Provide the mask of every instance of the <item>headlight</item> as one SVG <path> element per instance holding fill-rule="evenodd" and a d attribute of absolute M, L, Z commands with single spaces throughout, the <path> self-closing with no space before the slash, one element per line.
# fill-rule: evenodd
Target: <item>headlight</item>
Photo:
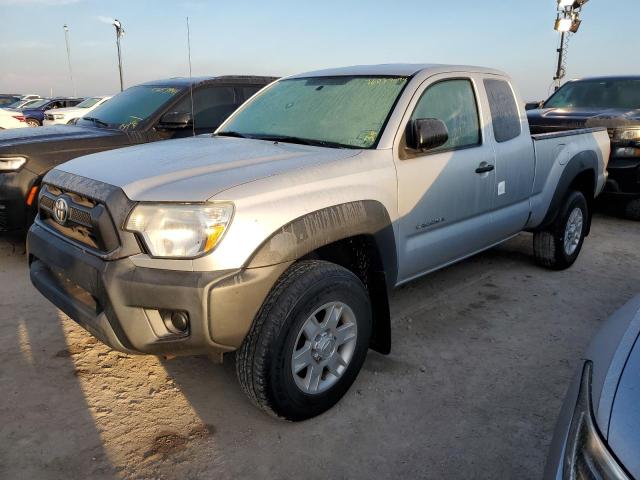
<path fill-rule="evenodd" d="M 233 214 L 233 203 L 212 203 L 210 204 L 138 204 L 131 213 L 126 224 L 126 229 L 139 234 L 150 254 L 155 257 L 184 258 L 195 258 L 211 251 L 218 244 L 230 222 Z"/>
<path fill-rule="evenodd" d="M 3 172 L 10 171 L 15 171 L 22 167 L 26 163 L 27 159 L 25 157 L 21 157 L 17 156 L 18 157 L 10 157 L 0 158 L 0 172 L 5 171 Z"/>
<path fill-rule="evenodd" d="M 632 141 L 640 140 L 640 129 L 628 129 L 630 130 L 625 130 L 620 133 L 619 137 L 621 140 Z"/>
<path fill-rule="evenodd" d="M 640 141 L 640 128 L 633 128 L 627 129 L 619 128 L 614 130 L 612 141 L 627 142 Z"/>
<path fill-rule="evenodd" d="M 584 367 L 579 394 L 568 435 L 563 465 L 563 480 L 573 480 L 599 478 L 604 478 L 614 480 L 630 480 L 627 475 L 610 452 L 599 432 L 593 417 L 591 393 L 591 384 L 592 366 L 591 362 L 587 362 Z"/>
<path fill-rule="evenodd" d="M 53 115 L 54 119 L 58 119 L 60 120 L 65 118 L 64 114 L 55 114 Z"/>
<path fill-rule="evenodd" d="M 633 158 L 640 157 L 640 148 L 627 147 L 625 148 L 617 148 L 613 150 L 613 157 L 620 158 Z"/>

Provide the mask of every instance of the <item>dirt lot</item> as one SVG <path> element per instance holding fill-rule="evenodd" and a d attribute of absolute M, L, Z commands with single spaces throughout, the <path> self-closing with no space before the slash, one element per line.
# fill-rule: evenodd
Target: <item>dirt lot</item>
<path fill-rule="evenodd" d="M 108 350 L 43 299 L 30 285 L 22 246 L 16 239 L 0 238 L 0 479 L 245 478 L 540 478 L 555 419 L 569 379 L 586 344 L 603 320 L 640 290 L 640 224 L 599 215 L 577 263 L 567 272 L 547 272 L 532 265 L 530 236 L 524 234 L 495 249 L 406 286 L 392 294 L 394 345 L 390 357 L 371 353 L 355 385 L 337 407 L 321 417 L 298 424 L 277 421 L 256 410 L 241 393 L 234 376 L 233 357 L 220 367 L 203 358 L 164 359 L 130 356 Z"/>

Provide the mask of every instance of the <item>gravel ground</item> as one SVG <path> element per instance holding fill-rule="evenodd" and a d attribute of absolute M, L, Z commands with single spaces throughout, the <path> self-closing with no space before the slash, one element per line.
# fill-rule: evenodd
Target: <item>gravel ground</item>
<path fill-rule="evenodd" d="M 501 246 L 397 290 L 392 296 L 393 352 L 387 357 L 371 352 L 360 375 L 350 392 L 334 409 L 316 419 L 296 424 L 277 421 L 256 410 L 243 396 L 236 381 L 232 356 L 219 366 L 202 357 L 165 360 L 154 357 L 131 356 L 109 350 L 48 303 L 30 284 L 21 239 L 0 237 L 0 479 L 239 478 L 539 478 L 564 393 L 588 341 L 603 320 L 638 292 L 640 276 L 640 224 L 598 215 L 578 262 L 566 272 L 548 272 L 532 263 L 531 235 L 523 234 Z"/>

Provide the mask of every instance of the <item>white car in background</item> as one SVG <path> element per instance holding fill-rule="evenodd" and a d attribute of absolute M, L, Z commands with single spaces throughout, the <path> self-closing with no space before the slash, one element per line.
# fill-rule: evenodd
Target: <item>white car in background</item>
<path fill-rule="evenodd" d="M 0 109 L 0 130 L 6 129 L 19 128 L 26 127 L 27 126 L 24 115 L 23 116 L 21 112 L 12 110 Z"/>
<path fill-rule="evenodd" d="M 43 125 L 46 126 L 60 124 L 67 124 L 85 115 L 110 99 L 112 96 L 100 96 L 96 97 L 90 97 L 73 107 L 61 108 L 45 111 Z"/>

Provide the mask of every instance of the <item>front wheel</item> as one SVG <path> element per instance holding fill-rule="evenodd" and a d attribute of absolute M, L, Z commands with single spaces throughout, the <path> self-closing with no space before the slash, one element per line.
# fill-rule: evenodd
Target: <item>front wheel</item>
<path fill-rule="evenodd" d="M 368 292 L 358 277 L 343 267 L 325 261 L 302 261 L 291 266 L 278 281 L 266 299 L 236 357 L 236 371 L 241 386 L 254 404 L 272 414 L 293 421 L 303 420 L 321 414 L 339 401 L 354 381 L 366 357 L 371 333 L 371 310 Z"/>
<path fill-rule="evenodd" d="M 36 127 L 40 126 L 40 122 L 37 119 L 29 118 L 26 121 L 26 122 L 29 127 Z"/>
<path fill-rule="evenodd" d="M 632 220 L 636 220 L 636 221 L 640 220 L 640 199 L 636 199 L 628 202 L 625 207 L 625 217 Z"/>
<path fill-rule="evenodd" d="M 533 239 L 535 261 L 540 265 L 555 270 L 566 269 L 574 263 L 580 253 L 586 233 L 589 218 L 588 205 L 586 199 L 582 193 L 577 191 L 570 191 L 555 221 L 547 230 L 536 232 Z"/>

